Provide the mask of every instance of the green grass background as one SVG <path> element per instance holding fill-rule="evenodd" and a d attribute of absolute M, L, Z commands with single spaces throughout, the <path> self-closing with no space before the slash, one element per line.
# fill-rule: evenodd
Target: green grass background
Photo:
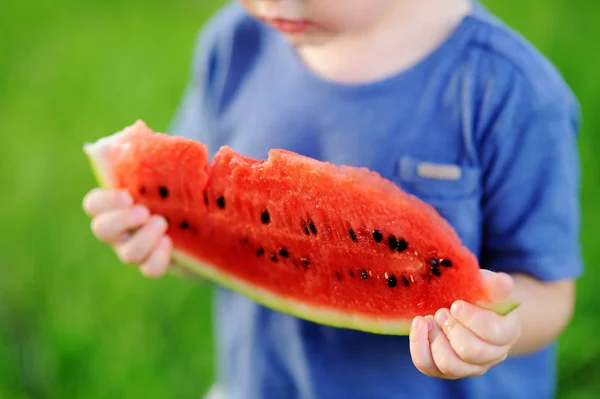
<path fill-rule="evenodd" d="M 175 398 L 198 397 L 208 387 L 213 376 L 209 288 L 173 277 L 152 281 L 144 280 L 135 269 L 119 264 L 111 251 L 91 237 L 88 218 L 81 211 L 81 198 L 95 183 L 81 151 L 82 143 L 113 132 L 141 117 L 156 129 L 166 129 L 188 78 L 191 52 L 197 30 L 221 2 L 214 0 L 133 0 L 77 1 L 1 0 L 0 5 L 0 237 L 0 398 L 101 398 L 126 397 Z M 597 335 L 599 301 L 593 292 L 600 279 L 600 250 L 594 238 L 600 215 L 594 201 L 600 196 L 598 173 L 600 166 L 595 154 L 600 148 L 600 118 L 595 111 L 600 104 L 599 54 L 596 39 L 600 38 L 599 3 L 585 0 L 489 0 L 484 2 L 521 32 L 558 65 L 582 102 L 584 121 L 581 140 L 583 174 L 582 202 L 584 215 L 582 239 L 588 268 L 579 286 L 576 316 L 561 340 L 559 398 L 593 398 L 600 390 L 600 340 Z"/>

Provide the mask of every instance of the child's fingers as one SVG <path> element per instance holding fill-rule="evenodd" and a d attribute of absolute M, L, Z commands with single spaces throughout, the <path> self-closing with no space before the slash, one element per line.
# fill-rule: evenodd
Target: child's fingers
<path fill-rule="evenodd" d="M 158 277 L 164 275 L 167 270 L 171 260 L 172 242 L 170 238 L 165 235 L 159 241 L 157 246 L 151 254 L 141 266 L 140 269 L 143 275 L 147 277 Z"/>
<path fill-rule="evenodd" d="M 483 309 L 472 304 L 462 301 L 456 301 L 451 307 L 451 314 L 463 325 L 484 341 L 497 346 L 503 346 L 512 343 L 519 334 L 519 320 L 516 312 L 512 312 L 505 316 L 499 315 L 492 311 Z"/>
<path fill-rule="evenodd" d="M 455 353 L 447 337 L 438 324 L 434 321 L 434 326 L 429 335 L 429 340 L 431 344 L 431 351 L 433 360 L 439 371 L 443 374 L 443 378 L 452 379 L 478 375 L 482 373 L 483 369 L 479 366 L 466 363 Z"/>
<path fill-rule="evenodd" d="M 441 373 L 435 364 L 432 356 L 429 338 L 429 329 L 433 327 L 433 320 L 429 315 L 428 318 L 418 316 L 413 321 L 409 339 L 411 356 L 415 367 L 424 374 L 431 376 L 439 376 Z"/>
<path fill-rule="evenodd" d="M 108 190 L 99 188 L 95 188 L 86 194 L 83 201 L 83 206 L 84 210 L 88 215 L 93 217 L 105 212 L 112 210 L 129 207 L 133 204 L 133 200 L 130 194 L 124 190 Z"/>
<path fill-rule="evenodd" d="M 435 314 L 435 320 L 444 332 L 450 343 L 452 348 L 459 358 L 468 363 L 481 366 L 495 364 L 505 359 L 508 351 L 505 346 L 498 346 L 492 345 L 482 340 L 453 317 L 447 309 L 442 309 Z"/>
<path fill-rule="evenodd" d="M 112 210 L 100 214 L 92 219 L 91 226 L 92 231 L 97 238 L 102 241 L 111 242 L 129 230 L 137 228 L 146 223 L 151 214 L 146 207 L 139 205 L 132 207 Z"/>
<path fill-rule="evenodd" d="M 153 216 L 150 221 L 136 232 L 129 240 L 122 244 L 116 246 L 117 253 L 122 262 L 129 264 L 141 264 L 152 253 L 160 239 L 166 231 L 168 226 L 166 220 L 160 216 Z"/>

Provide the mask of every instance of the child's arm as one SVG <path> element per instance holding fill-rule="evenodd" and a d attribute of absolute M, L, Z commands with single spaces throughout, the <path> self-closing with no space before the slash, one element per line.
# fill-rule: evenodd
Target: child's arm
<path fill-rule="evenodd" d="M 513 296 L 522 303 L 517 312 L 520 318 L 522 334 L 520 338 L 511 349 L 510 355 L 521 355 L 536 351 L 549 344 L 558 337 L 570 322 L 575 307 L 575 282 L 571 279 L 554 282 L 543 282 L 524 274 L 513 274 L 514 286 Z"/>

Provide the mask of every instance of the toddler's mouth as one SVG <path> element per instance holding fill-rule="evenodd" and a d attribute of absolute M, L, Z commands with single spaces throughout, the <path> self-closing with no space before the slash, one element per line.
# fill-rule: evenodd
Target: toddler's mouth
<path fill-rule="evenodd" d="M 303 20 L 292 20 L 281 18 L 265 18 L 264 21 L 277 30 L 283 33 L 293 34 L 294 33 L 304 33 L 310 28 L 311 24 L 309 21 Z"/>

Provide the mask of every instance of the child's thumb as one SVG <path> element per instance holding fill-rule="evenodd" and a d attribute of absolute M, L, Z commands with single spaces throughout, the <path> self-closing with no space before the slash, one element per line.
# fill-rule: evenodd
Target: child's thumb
<path fill-rule="evenodd" d="M 513 288 L 513 278 L 509 275 L 505 273 L 499 273 L 493 272 L 482 268 L 482 272 L 487 286 L 490 291 L 491 295 L 491 299 L 492 303 L 500 302 L 508 298 L 512 292 Z"/>

